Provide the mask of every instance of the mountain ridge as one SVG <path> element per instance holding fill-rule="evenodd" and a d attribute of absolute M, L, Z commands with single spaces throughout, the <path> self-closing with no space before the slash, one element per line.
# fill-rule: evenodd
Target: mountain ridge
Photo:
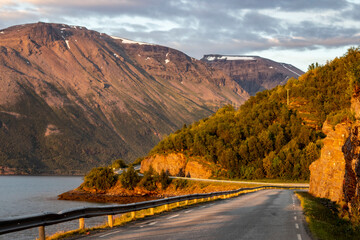
<path fill-rule="evenodd" d="M 290 64 L 278 62 L 265 58 L 257 56 L 243 55 L 231 55 L 211 54 L 207 54 L 200 60 L 205 62 L 216 69 L 220 69 L 226 73 L 236 82 L 246 90 L 249 94 L 253 96 L 259 91 L 272 89 L 278 85 L 284 85 L 291 78 L 297 78 L 303 74 L 304 72 Z"/>
<path fill-rule="evenodd" d="M 84 27 L 39 22 L 41 23 L 19 25 L 0 30 L 0 166 L 15 169 L 22 173 L 51 174 L 82 174 L 94 166 L 106 165 L 116 158 L 123 158 L 129 161 L 145 154 L 166 135 L 184 125 L 208 116 L 225 104 L 241 105 L 250 96 L 240 85 L 224 72 L 174 49 L 159 45 L 135 42 L 124 38 L 112 37 L 106 34 L 90 30 Z"/>

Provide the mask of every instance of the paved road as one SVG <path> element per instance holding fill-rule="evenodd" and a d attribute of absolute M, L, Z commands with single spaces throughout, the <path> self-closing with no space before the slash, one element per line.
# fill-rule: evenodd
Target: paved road
<path fill-rule="evenodd" d="M 232 183 L 247 184 L 254 184 L 264 186 L 270 186 L 268 185 L 275 186 L 294 187 L 308 188 L 310 184 L 306 183 L 277 183 L 259 182 L 241 181 L 230 180 L 226 180 L 208 179 L 192 178 L 180 177 L 170 176 L 170 178 L 177 179 L 184 179 L 197 181 L 214 182 Z"/>
<path fill-rule="evenodd" d="M 264 190 L 230 199 L 207 203 L 181 210 L 169 212 L 160 216 L 155 216 L 149 219 L 136 222 L 91 236 L 87 236 L 86 239 L 106 239 L 110 240 L 125 239 L 154 239 L 158 240 L 165 239 L 219 239 L 223 240 L 230 239 L 249 239 L 306 240 L 310 239 L 305 230 L 303 224 L 301 207 L 299 206 L 299 202 L 292 190 Z"/>

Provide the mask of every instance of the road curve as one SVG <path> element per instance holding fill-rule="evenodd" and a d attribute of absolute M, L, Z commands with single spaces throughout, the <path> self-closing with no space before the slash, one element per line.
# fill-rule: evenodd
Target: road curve
<path fill-rule="evenodd" d="M 292 190 L 270 189 L 272 190 L 264 190 L 244 195 L 230 199 L 201 204 L 185 209 L 170 212 L 144 220 L 140 220 L 133 223 L 96 234 L 92 236 L 87 236 L 86 239 L 110 240 L 131 239 L 152 239 L 156 240 L 167 239 L 231 239 L 246 239 L 307 240 L 311 239 L 308 235 L 304 228 L 302 211 L 298 200 Z"/>
<path fill-rule="evenodd" d="M 207 179 L 194 178 L 178 177 L 174 176 L 170 176 L 169 178 L 176 179 L 183 179 L 197 181 L 213 182 L 232 183 L 247 184 L 251 184 L 265 186 L 275 186 L 292 187 L 309 188 L 309 184 L 307 183 L 278 183 L 260 182 L 246 181 L 228 180 Z"/>

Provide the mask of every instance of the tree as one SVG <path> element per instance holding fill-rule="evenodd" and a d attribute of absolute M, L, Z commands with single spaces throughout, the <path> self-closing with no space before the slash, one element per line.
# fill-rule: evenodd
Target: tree
<path fill-rule="evenodd" d="M 88 187 L 94 188 L 97 190 L 106 190 L 114 186 L 117 180 L 117 177 L 111 169 L 107 167 L 96 167 L 98 168 L 93 168 L 84 178 L 84 185 Z"/>
<path fill-rule="evenodd" d="M 130 190 L 133 190 L 136 186 L 140 180 L 140 179 L 138 175 L 135 171 L 132 165 L 126 170 L 124 170 L 120 177 L 120 181 L 123 187 Z"/>
<path fill-rule="evenodd" d="M 127 165 L 123 159 L 116 159 L 111 165 L 112 168 L 117 169 L 122 168 L 126 168 L 127 166 Z"/>
<path fill-rule="evenodd" d="M 149 170 L 145 172 L 143 177 L 142 178 L 139 183 L 139 186 L 143 187 L 147 190 L 149 191 L 153 191 L 157 189 L 157 181 L 159 178 L 159 176 L 155 170 L 154 170 L 152 166 L 150 166 Z"/>

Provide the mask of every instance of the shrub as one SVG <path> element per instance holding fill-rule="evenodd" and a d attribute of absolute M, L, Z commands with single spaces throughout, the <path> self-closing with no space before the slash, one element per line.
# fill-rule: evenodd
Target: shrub
<path fill-rule="evenodd" d="M 130 166 L 126 171 L 125 169 L 121 175 L 120 180 L 120 181 L 123 187 L 127 189 L 132 190 L 135 188 L 138 183 L 140 179 L 136 172 L 135 171 L 133 167 L 134 166 Z"/>
<path fill-rule="evenodd" d="M 122 159 L 118 159 L 114 161 L 111 165 L 111 167 L 117 169 L 121 168 L 125 168 L 128 167 L 124 160 Z"/>
<path fill-rule="evenodd" d="M 160 174 L 159 179 L 159 180 L 161 184 L 162 189 L 164 190 L 168 187 L 171 182 L 171 178 L 170 180 L 169 175 L 167 171 L 163 171 L 165 170 L 163 168 Z"/>
<path fill-rule="evenodd" d="M 176 190 L 181 189 L 183 189 L 187 187 L 188 185 L 188 180 L 184 179 L 177 179 L 174 181 L 174 185 Z"/>
<path fill-rule="evenodd" d="M 96 167 L 98 168 L 94 168 L 85 176 L 84 181 L 84 185 L 91 188 L 94 188 L 98 190 L 105 190 L 110 188 L 115 185 L 116 181 L 117 181 L 117 177 L 111 169 L 107 167 Z"/>
<path fill-rule="evenodd" d="M 139 186 L 143 187 L 147 190 L 149 191 L 153 191 L 157 189 L 157 180 L 159 179 L 159 175 L 154 170 L 151 165 L 149 169 L 149 170 L 144 173 L 144 175 L 139 184 Z"/>

